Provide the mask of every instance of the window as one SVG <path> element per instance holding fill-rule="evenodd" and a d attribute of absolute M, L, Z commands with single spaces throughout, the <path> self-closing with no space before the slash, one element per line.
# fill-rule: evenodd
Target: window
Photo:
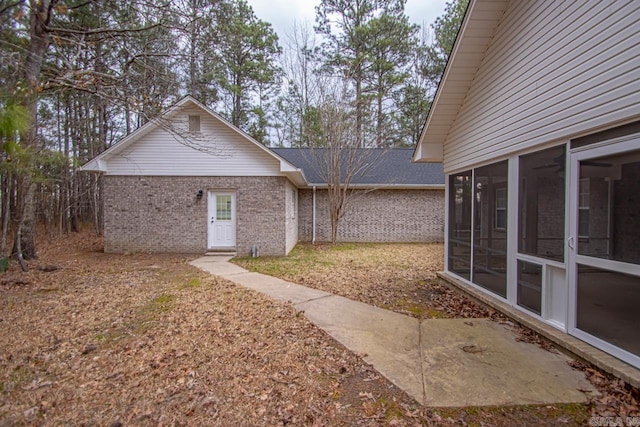
<path fill-rule="evenodd" d="M 564 258 L 565 212 L 565 146 L 563 145 L 519 157 L 519 184 L 520 188 L 518 203 L 518 252 L 563 262 Z"/>
<path fill-rule="evenodd" d="M 501 162 L 449 176 L 448 243 L 447 270 L 501 296 L 506 297 L 507 244 L 508 168 L 508 161 Z"/>
<path fill-rule="evenodd" d="M 578 236 L 581 238 L 588 238 L 589 234 L 589 224 L 590 220 L 589 216 L 590 212 L 590 182 L 589 178 L 582 178 L 579 182 L 578 209 Z"/>
<path fill-rule="evenodd" d="M 474 169 L 474 188 L 475 192 L 474 201 L 473 228 L 473 257 L 472 282 L 506 298 L 507 242 L 507 199 L 508 161 L 501 162 Z M 497 228 L 498 224 L 503 226 L 502 230 Z"/>
<path fill-rule="evenodd" d="M 542 290 L 542 266 L 540 265 L 519 260 L 518 263 L 517 296 L 517 303 L 518 305 L 528 309 L 539 315 L 541 314 Z"/>
<path fill-rule="evenodd" d="M 452 272 L 471 281 L 471 217 L 472 195 L 472 171 L 467 171 L 449 176 L 449 210 L 448 269 Z"/>
<path fill-rule="evenodd" d="M 192 132 L 200 132 L 201 128 L 200 127 L 200 116 L 198 115 L 189 115 L 188 117 L 189 131 Z"/>
<path fill-rule="evenodd" d="M 230 221 L 232 218 L 232 195 L 217 195 L 216 198 L 216 219 L 219 221 Z"/>
<path fill-rule="evenodd" d="M 577 254 L 629 263 L 640 264 L 640 192 L 640 149 L 602 157 L 586 159 L 579 162 L 578 203 L 578 238 Z"/>
<path fill-rule="evenodd" d="M 497 188 L 495 192 L 495 229 L 505 230 L 507 225 L 507 195 L 506 188 Z"/>
<path fill-rule="evenodd" d="M 577 328 L 634 354 L 640 356 L 640 343 L 637 326 L 640 322 L 640 312 L 636 302 L 640 300 L 640 289 L 638 277 L 620 272 L 601 269 L 596 267 L 578 264 L 577 285 L 577 313 L 576 324 Z"/>

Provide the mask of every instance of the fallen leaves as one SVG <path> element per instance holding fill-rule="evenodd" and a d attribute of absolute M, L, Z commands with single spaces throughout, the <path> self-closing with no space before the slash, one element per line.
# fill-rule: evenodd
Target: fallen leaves
<path fill-rule="evenodd" d="M 623 419 L 629 417 L 640 417 L 640 390 L 629 385 L 619 379 L 603 373 L 594 367 L 580 361 L 570 361 L 571 366 L 577 369 L 583 370 L 589 381 L 597 388 L 598 393 L 593 395 L 591 399 L 591 415 L 602 417 L 622 417 Z"/>
<path fill-rule="evenodd" d="M 0 287 L 0 387 L 0 425 L 125 425 L 357 425 L 386 424 L 384 406 L 365 408 L 363 401 L 348 399 L 351 394 L 363 391 L 385 400 L 414 406 L 415 402 L 380 376 L 370 374 L 370 367 L 314 326 L 291 307 L 203 273 L 187 264 L 186 256 L 137 254 L 111 255 L 100 252 L 101 241 L 85 234 L 42 246 L 41 261 L 32 264 L 29 273 L 7 272 L 29 280 L 27 285 Z M 398 418 L 397 425 L 414 425 L 414 419 Z M 55 265 L 61 268 L 46 272 L 37 265 Z"/>
<path fill-rule="evenodd" d="M 0 286 L 0 403 L 0 425 L 212 425 L 302 425 L 313 426 L 346 425 L 358 426 L 584 424 L 588 410 L 594 415 L 619 414 L 634 416 L 638 413 L 638 392 L 586 365 L 584 370 L 603 393 L 589 406 L 565 406 L 433 409 L 420 406 L 351 352 L 347 351 L 289 306 L 202 273 L 188 265 L 186 256 L 137 254 L 113 255 L 101 253 L 101 239 L 84 234 L 53 240 L 41 247 L 41 258 L 27 274 L 11 270 L 1 276 L 27 279 L 25 286 Z M 326 270 L 321 262 L 304 278 L 310 284 L 319 283 L 328 290 L 366 301 L 382 300 L 379 305 L 424 318 L 442 314 L 451 317 L 491 317 L 504 322 L 498 314 L 468 299 L 434 279 L 442 254 L 440 245 L 372 246 L 373 253 L 346 250 L 334 257 L 329 249 Z M 55 265 L 61 268 L 44 273 L 36 265 Z M 412 314 L 409 307 L 427 307 Z M 536 339 L 524 331 L 522 340 Z"/>
<path fill-rule="evenodd" d="M 453 318 L 488 318 L 510 327 L 516 335 L 516 340 L 533 344 L 551 352 L 559 352 L 550 342 L 531 330 L 517 325 L 500 313 L 471 299 L 437 278 L 435 273 L 443 268 L 443 244 L 359 244 L 317 245 L 301 244 L 286 258 L 276 258 L 238 259 L 233 261 L 248 269 L 275 275 L 284 279 L 421 319 L 448 317 Z M 464 413 L 464 409 L 451 412 L 455 415 L 443 417 L 436 411 L 427 410 L 426 419 L 437 424 L 466 424 L 468 419 L 483 425 L 542 424 L 584 424 L 587 420 L 587 408 L 557 405 L 538 408 L 537 413 L 527 408 L 498 408 L 494 410 L 474 408 L 475 417 Z M 576 362 L 576 366 L 584 370 L 589 380 L 601 390 L 601 397 L 592 399 L 589 410 L 591 416 L 638 416 L 638 389 L 627 386 L 624 382 L 607 377 L 592 367 Z M 473 354 L 483 352 L 482 348 L 472 345 L 461 347 L 462 351 Z M 370 401 L 370 394 L 362 391 L 361 399 Z M 465 324 L 472 326 L 474 321 L 468 320 Z"/>

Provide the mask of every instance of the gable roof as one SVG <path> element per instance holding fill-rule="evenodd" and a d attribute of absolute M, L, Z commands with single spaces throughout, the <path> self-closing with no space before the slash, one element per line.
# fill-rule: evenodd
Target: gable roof
<path fill-rule="evenodd" d="M 444 188 L 444 178 L 442 163 L 411 163 L 411 157 L 414 149 L 408 148 L 380 149 L 368 149 L 358 149 L 356 154 L 360 158 L 356 161 L 359 165 L 363 165 L 362 172 L 355 175 L 351 182 L 352 186 L 364 188 L 405 188 L 438 189 Z M 324 172 L 325 156 L 329 154 L 328 149 L 316 148 L 271 148 L 274 152 L 303 170 L 309 185 L 326 186 L 326 175 Z"/>
<path fill-rule="evenodd" d="M 162 114 L 131 133 L 81 167 L 80 171 L 91 171 L 118 174 L 122 173 L 113 169 L 113 162 L 126 155 L 127 149 L 155 130 L 167 128 L 166 122 L 187 108 L 196 107 L 210 115 L 225 126 L 233 134 L 239 136 L 245 141 L 278 162 L 280 173 L 288 177 L 297 187 L 327 186 L 321 166 L 325 163 L 323 158 L 329 152 L 325 149 L 299 148 L 269 148 L 259 143 L 250 136 L 190 96 L 186 96 Z M 393 188 L 440 189 L 444 188 L 444 177 L 442 164 L 420 164 L 411 162 L 413 149 L 355 149 L 362 172 L 353 177 L 351 182 L 352 186 L 364 188 Z M 178 175 L 189 174 L 189 170 L 171 170 Z M 152 140 L 152 149 L 157 151 L 157 141 Z M 195 142 L 193 147 L 196 151 L 201 151 Z"/>
<path fill-rule="evenodd" d="M 107 160 L 114 157 L 123 152 L 129 147 L 151 132 L 158 129 L 166 128 L 166 123 L 162 122 L 174 117 L 186 108 L 193 107 L 197 107 L 221 123 L 233 133 L 241 137 L 242 139 L 277 161 L 279 165 L 280 172 L 287 176 L 297 185 L 306 185 L 306 180 L 302 171 L 298 168 L 266 147 L 213 111 L 190 96 L 186 96 L 179 101 L 163 113 L 157 118 L 150 121 L 123 138 L 103 152 L 95 157 L 80 168 L 80 171 L 108 172 L 108 167 Z M 193 149 L 198 149 L 195 143 Z"/>
<path fill-rule="evenodd" d="M 443 145 L 470 88 L 508 5 L 510 0 L 470 0 L 453 48 L 440 81 L 420 138 L 413 155 L 413 161 L 420 162 L 441 162 L 443 158 Z"/>

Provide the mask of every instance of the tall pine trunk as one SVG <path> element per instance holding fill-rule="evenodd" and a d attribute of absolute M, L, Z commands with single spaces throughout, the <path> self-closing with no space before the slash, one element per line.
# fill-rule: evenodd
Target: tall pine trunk
<path fill-rule="evenodd" d="M 50 40 L 47 28 L 54 8 L 58 0 L 29 0 L 29 7 L 30 13 L 29 40 L 24 68 L 24 82 L 26 89 L 26 94 L 23 101 L 24 106 L 31 119 L 30 127 L 21 137 L 21 142 L 25 148 L 35 151 L 37 147 L 37 111 L 41 69 Z M 17 218 L 17 225 L 15 229 L 14 251 L 19 258 L 30 259 L 37 258 L 35 238 L 36 234 L 34 184 L 31 175 L 33 169 L 29 166 L 20 172 L 20 186 L 18 194 L 21 199 L 18 204 L 20 207 Z"/>

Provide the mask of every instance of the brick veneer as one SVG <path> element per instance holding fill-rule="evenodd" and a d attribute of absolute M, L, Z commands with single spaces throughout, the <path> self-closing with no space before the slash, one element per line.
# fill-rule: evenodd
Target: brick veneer
<path fill-rule="evenodd" d="M 232 191 L 236 193 L 236 232 L 237 254 L 248 255 L 253 245 L 258 245 L 261 255 L 285 255 L 287 250 L 286 190 L 290 187 L 285 177 L 170 177 L 104 176 L 104 228 L 106 252 L 170 252 L 201 253 L 207 251 L 207 194 L 209 190 Z M 290 232 L 288 238 L 290 247 L 297 236 Z M 202 200 L 197 200 L 196 195 L 201 188 L 205 194 Z M 293 226 L 292 220 L 288 219 L 289 226 Z"/>
<path fill-rule="evenodd" d="M 338 231 L 338 240 L 348 242 L 442 242 L 444 238 L 444 190 L 376 190 L 352 199 L 349 210 L 341 221 Z M 316 190 L 316 241 L 330 241 L 331 227 L 326 190 Z M 299 190 L 299 240 L 309 242 L 312 238 L 312 190 Z"/>

